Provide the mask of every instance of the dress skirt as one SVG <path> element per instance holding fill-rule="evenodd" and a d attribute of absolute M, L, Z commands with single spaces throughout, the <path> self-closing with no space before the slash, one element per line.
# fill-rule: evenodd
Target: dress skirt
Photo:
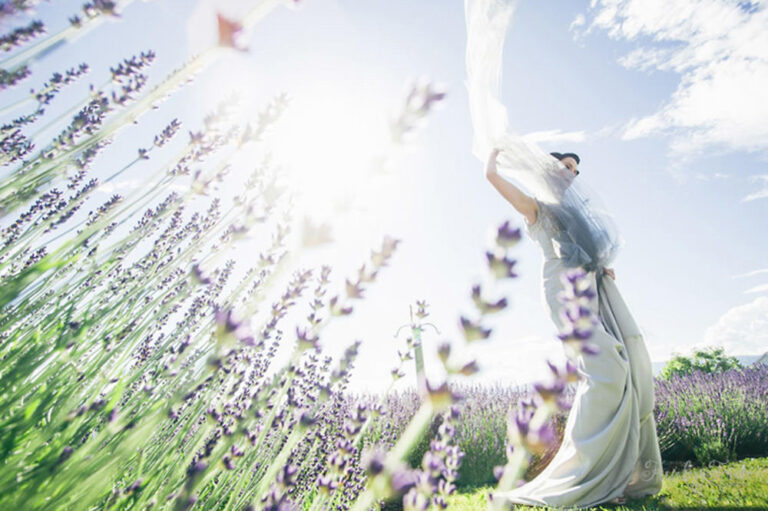
<path fill-rule="evenodd" d="M 598 292 L 593 302 L 600 320 L 589 341 L 599 347 L 600 352 L 595 355 L 577 353 L 575 362 L 583 379 L 579 381 L 565 426 L 562 444 L 546 468 L 532 480 L 515 489 L 493 493 L 493 501 L 578 509 L 598 505 L 620 496 L 632 498 L 658 493 L 662 485 L 662 468 L 654 415 L 654 385 L 650 358 L 642 335 L 613 279 L 606 275 L 597 280 L 593 271 L 587 275 Z M 554 258 L 545 262 L 543 295 L 553 320 L 562 325 L 557 312 L 561 305 L 556 298 L 557 292 L 563 288 L 558 275 L 564 270 Z"/>

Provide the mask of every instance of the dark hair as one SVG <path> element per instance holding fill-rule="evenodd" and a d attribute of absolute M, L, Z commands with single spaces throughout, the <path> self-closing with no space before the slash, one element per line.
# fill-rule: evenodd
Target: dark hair
<path fill-rule="evenodd" d="M 556 159 L 561 160 L 567 157 L 571 157 L 575 159 L 578 165 L 580 163 L 580 159 L 578 155 L 574 153 L 570 152 L 566 153 L 551 152 L 550 155 L 554 156 Z"/>

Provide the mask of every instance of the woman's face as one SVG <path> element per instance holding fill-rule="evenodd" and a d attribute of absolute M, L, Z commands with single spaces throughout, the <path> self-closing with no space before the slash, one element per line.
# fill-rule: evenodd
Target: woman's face
<path fill-rule="evenodd" d="M 578 164 L 574 158 L 570 156 L 568 156 L 560 160 L 573 174 L 575 178 L 580 172 L 578 169 Z"/>

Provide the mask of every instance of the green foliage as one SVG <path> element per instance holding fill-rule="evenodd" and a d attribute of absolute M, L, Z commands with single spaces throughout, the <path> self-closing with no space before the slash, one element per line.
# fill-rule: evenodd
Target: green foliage
<path fill-rule="evenodd" d="M 693 446 L 694 455 L 699 462 L 704 465 L 707 465 L 714 462 L 730 461 L 734 458 L 734 453 L 721 439 L 717 438 L 715 439 L 710 439 L 697 445 Z"/>
<path fill-rule="evenodd" d="M 734 368 L 744 368 L 735 356 L 726 356 L 722 347 L 716 347 L 712 346 L 702 349 L 696 349 L 691 356 L 685 356 L 681 354 L 676 354 L 664 367 L 661 372 L 660 378 L 668 380 L 675 376 L 684 376 L 689 375 L 698 370 L 705 373 L 710 374 L 717 372 L 724 372 Z"/>
<path fill-rule="evenodd" d="M 496 420 L 490 417 L 486 420 L 473 422 L 465 418 L 457 427 L 457 440 L 460 450 L 466 454 L 458 471 L 460 475 L 454 483 L 459 487 L 468 487 L 486 484 L 493 484 L 497 482 L 493 470 L 495 466 L 503 465 L 506 461 L 505 445 L 507 441 L 505 417 Z M 526 480 L 530 480 L 543 470 L 559 448 L 568 416 L 567 412 L 561 411 L 553 416 L 558 439 L 544 454 L 531 453 L 531 461 L 523 477 Z M 437 437 L 437 432 L 441 421 L 439 416 L 434 418 L 429 427 L 414 445 L 406 460 L 411 468 L 420 468 L 424 454 L 429 450 L 431 440 Z M 466 417 L 470 412 L 462 402 L 459 406 Z"/>

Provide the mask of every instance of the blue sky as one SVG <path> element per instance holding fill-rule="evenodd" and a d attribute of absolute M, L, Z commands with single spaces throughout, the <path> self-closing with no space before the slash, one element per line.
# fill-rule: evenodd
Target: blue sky
<path fill-rule="evenodd" d="M 229 56 L 143 120 L 143 127 L 126 131 L 111 158 L 134 154 L 136 137 L 150 137 L 174 115 L 193 128 L 201 111 L 229 86 L 238 87 L 259 106 L 283 90 L 295 99 L 284 120 L 270 136 L 276 158 L 288 168 L 303 167 L 293 175 L 304 185 L 306 213 L 319 221 L 328 202 L 320 181 L 352 194 L 369 208 L 337 222 L 335 244 L 315 249 L 304 255 L 305 265 L 332 264 L 338 290 L 387 233 L 402 240 L 389 266 L 367 290 L 354 315 L 331 324 L 323 332 L 326 352 L 335 357 L 356 338 L 364 340 L 351 384 L 358 390 L 382 390 L 406 337 L 392 338 L 398 327 L 408 321 L 408 306 L 418 299 L 428 300 L 431 320 L 441 333 L 426 332 L 427 374 L 435 381 L 442 375 L 433 352 L 438 340 L 451 340 L 458 357 L 476 357 L 482 369 L 471 381 L 521 383 L 547 376 L 546 359 L 562 363 L 565 359 L 541 300 L 541 254 L 529 238 L 516 247 L 520 278 L 495 285 L 493 293 L 510 297 L 511 309 L 487 321 L 495 329 L 489 341 L 465 347 L 457 325 L 459 313 L 471 313 L 471 284 L 487 280 L 483 256 L 492 229 L 506 219 L 521 227 L 523 220 L 483 177 L 483 164 L 470 153 L 472 132 L 464 87 L 464 7 L 461 1 L 307 0 L 295 8 L 276 7 L 247 37 L 250 53 Z M 694 12 L 684 0 L 669 4 L 628 0 L 589 3 L 565 1 L 519 2 L 505 45 L 502 91 L 512 129 L 522 134 L 536 133 L 544 150 L 578 152 L 582 174 L 614 216 L 626 242 L 614 265 L 618 286 L 644 332 L 652 360 L 659 361 L 697 346 L 721 344 L 732 354 L 763 353 L 768 345 L 768 190 L 766 102 L 761 89 L 768 87 L 768 44 L 764 44 L 765 7 L 746 8 L 717 0 L 702 1 Z M 86 60 L 96 77 L 119 59 L 152 47 L 159 54 L 152 76 L 157 80 L 213 37 L 213 6 L 236 17 L 248 2 L 169 1 L 137 2 L 126 8 L 121 22 L 105 24 L 40 64 L 39 75 Z M 386 135 L 387 120 L 397 110 L 410 80 L 426 74 L 448 92 L 442 108 L 432 112 L 411 145 L 395 148 L 391 175 L 361 180 L 359 175 Z M 78 1 L 40 7 L 37 14 L 55 27 L 79 7 Z M 129 178 L 103 190 L 103 199 L 117 187 L 142 190 L 148 186 L 139 167 Z M 407 376 L 397 387 L 413 384 L 413 368 L 406 365 Z"/>

